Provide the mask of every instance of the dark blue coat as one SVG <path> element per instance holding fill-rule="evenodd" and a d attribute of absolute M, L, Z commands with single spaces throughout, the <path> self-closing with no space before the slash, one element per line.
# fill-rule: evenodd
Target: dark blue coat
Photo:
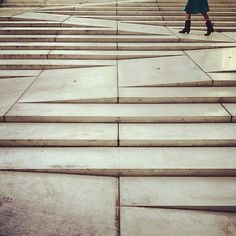
<path fill-rule="evenodd" d="M 186 12 L 191 14 L 204 13 L 208 12 L 209 10 L 208 0 L 188 0 L 188 2 L 185 8 L 185 10 Z"/>

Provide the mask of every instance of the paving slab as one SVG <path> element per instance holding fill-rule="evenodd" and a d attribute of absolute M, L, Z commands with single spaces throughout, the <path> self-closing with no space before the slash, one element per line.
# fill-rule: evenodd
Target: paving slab
<path fill-rule="evenodd" d="M 18 103 L 9 111 L 5 118 L 6 122 L 86 122 L 99 122 L 103 123 L 110 122 L 118 122 L 122 123 L 133 122 L 147 123 L 162 122 L 162 123 L 175 122 L 231 122 L 231 117 L 227 111 L 219 104 L 58 104 Z"/>
<path fill-rule="evenodd" d="M 149 11 L 143 10 L 129 11 L 129 12 L 118 9 L 117 11 L 117 15 L 120 16 L 156 16 L 157 19 L 160 21 L 162 21 L 162 17 L 161 16 L 157 16 L 156 15 L 156 11 L 157 13 L 156 9 L 150 10 Z"/>
<path fill-rule="evenodd" d="M 122 103 L 197 103 L 203 103 L 232 102 L 236 102 L 236 87 L 163 87 L 159 88 L 141 87 L 136 88 L 134 87 L 120 87 L 119 90 L 119 102 Z"/>
<path fill-rule="evenodd" d="M 13 8 L 9 7 L 11 8 L 4 8 L 6 7 L 0 9 L 0 13 L 1 17 L 11 17 L 18 14 L 30 11 L 34 9 L 35 8 Z"/>
<path fill-rule="evenodd" d="M 58 235 L 62 234 L 67 235 L 106 235 L 113 236 L 117 235 L 116 218 L 117 182 L 115 178 L 97 177 L 66 175 L 26 173 L 0 172 L 0 199 L 1 203 L 0 214 L 1 225 L 0 226 L 0 231 L 2 235 L 37 235 L 35 236 L 45 235 L 49 236 L 54 234 Z"/>
<path fill-rule="evenodd" d="M 225 48 L 223 49 L 211 49 L 207 50 L 191 51 L 186 51 L 187 55 L 199 65 L 204 71 L 209 72 L 228 72 L 235 71 L 236 69 L 236 48 Z"/>
<path fill-rule="evenodd" d="M 225 21 L 219 20 L 215 20 L 211 19 L 216 27 L 216 32 L 223 32 L 219 30 L 221 29 L 219 28 L 226 28 L 230 27 L 235 28 L 235 23 L 232 21 L 227 21 L 227 19 L 223 20 Z M 168 21 L 164 21 L 166 20 L 158 22 L 153 22 L 153 24 L 163 24 L 168 27 L 173 27 L 177 26 L 181 28 L 182 26 L 183 28 L 183 21 L 178 20 Z M 204 24 L 203 25 L 203 21 L 198 21 L 192 20 L 191 26 L 194 28 L 202 28 Z M 150 23 L 152 23 L 151 21 Z M 202 35 L 204 35 L 203 33 Z M 193 33 L 193 30 L 192 31 Z"/>
<path fill-rule="evenodd" d="M 93 175 L 124 176 L 236 176 L 236 147 L 218 148 L 164 148 L 109 148 L 85 148 L 81 147 L 77 148 L 66 147 L 60 148 L 45 148 L 33 148 L 29 147 L 25 148 L 2 147 L 0 150 L 0 170 L 28 171 L 33 172 L 65 173 Z"/>
<path fill-rule="evenodd" d="M 58 124 L 46 123 L 43 124 L 39 123 L 0 123 L 0 145 L 3 146 L 69 146 L 117 146 L 117 138 L 118 132 L 116 124 L 74 124 L 76 123 L 71 124 L 57 123 Z"/>
<path fill-rule="evenodd" d="M 146 59 L 124 60 L 118 62 L 118 71 L 119 87 L 135 87 L 174 86 L 192 86 L 196 85 L 201 86 L 210 86 L 213 81 L 186 56 L 175 56 L 177 57 L 154 58 Z"/>
<path fill-rule="evenodd" d="M 235 41 L 236 41 L 236 32 L 223 32 L 223 34 L 232 39 Z"/>
<path fill-rule="evenodd" d="M 232 117 L 232 122 L 236 122 L 236 103 L 228 104 L 230 103 L 224 103 L 223 105 L 231 115 Z"/>
<path fill-rule="evenodd" d="M 4 121 L 4 117 L 7 112 L 22 95 L 30 85 L 33 81 L 36 78 L 32 77 L 24 77 L 20 78 L 2 79 L 0 79 L 0 121 Z"/>
<path fill-rule="evenodd" d="M 120 22 L 118 22 L 118 34 L 146 34 L 163 35 L 172 35 L 174 34 L 165 27 L 161 26 L 151 26 L 139 24 L 132 24 Z"/>
<path fill-rule="evenodd" d="M 235 196 L 236 192 L 236 177 L 135 177 L 122 177 L 120 180 L 120 199 L 122 206 L 134 206 L 157 207 L 189 209 L 236 211 L 236 200 Z"/>
<path fill-rule="evenodd" d="M 88 26 L 93 27 L 107 27 L 115 29 L 117 29 L 117 22 L 115 21 L 109 20 L 95 19 L 82 17 L 78 17 L 72 16 L 72 17 L 68 19 L 62 23 L 62 26 L 65 25 L 69 24 L 70 25 Z"/>
<path fill-rule="evenodd" d="M 124 22 L 124 23 L 128 21 L 145 21 L 154 20 L 152 21 L 158 20 L 156 21 L 160 20 L 160 13 L 159 16 L 157 15 L 158 13 L 157 11 L 157 14 L 155 15 L 143 15 L 145 16 L 139 15 L 112 15 L 108 13 L 107 15 L 103 14 L 104 15 L 95 15 L 89 14 L 85 16 L 91 18 L 96 18 L 110 20 L 116 20 L 120 22 Z M 83 15 L 80 15 L 80 17 L 83 17 Z M 79 14 L 80 14 L 80 12 L 76 13 Z"/>
<path fill-rule="evenodd" d="M 62 22 L 69 18 L 70 17 L 66 15 L 54 14 L 41 13 L 35 12 L 25 12 L 27 13 L 18 14 L 17 16 L 13 16 L 12 19 L 17 19 L 21 18 L 26 19 L 33 19 L 38 20 L 51 21 L 55 21 Z"/>
<path fill-rule="evenodd" d="M 165 51 L 114 51 L 106 50 L 108 51 L 100 50 L 53 50 L 49 53 L 48 58 L 51 59 L 82 59 L 95 60 L 93 59 L 101 60 L 105 59 L 106 60 L 118 60 L 131 59 L 144 58 L 163 57 L 170 56 L 183 55 L 183 52 L 179 51 L 173 51 L 169 52 Z"/>
<path fill-rule="evenodd" d="M 118 49 L 121 50 L 166 50 L 164 51 L 173 50 L 198 50 L 203 49 L 201 50 L 210 49 L 227 48 L 231 48 L 236 47 L 236 44 L 234 43 L 218 43 L 214 42 L 208 43 L 189 43 L 191 42 L 185 43 L 182 42 L 178 43 L 147 43 L 138 43 L 134 42 L 136 43 L 118 43 Z M 1 29 L 0 31 L 1 33 Z"/>
<path fill-rule="evenodd" d="M 204 235 L 209 234 L 207 235 L 221 236 L 234 235 L 236 232 L 236 214 L 234 213 L 219 212 L 201 211 L 179 210 L 166 209 L 150 208 L 143 208 L 121 207 L 121 234 L 124 236 L 137 236 L 135 235 L 143 236 L 150 235 L 148 236 L 162 235 L 160 236 L 171 235 L 179 236 L 186 235 L 190 235 L 195 236 Z"/>
<path fill-rule="evenodd" d="M 186 124 L 182 124 L 119 124 L 119 132 L 120 146 L 168 146 L 166 147 L 175 146 L 236 146 L 236 124 L 208 124 L 204 123 Z"/>
<path fill-rule="evenodd" d="M 42 12 L 50 14 L 61 14 L 71 16 L 71 15 L 75 15 L 80 17 L 84 16 L 85 17 L 89 16 L 90 17 L 92 16 L 96 18 L 96 17 L 103 18 L 104 16 L 108 16 L 108 17 L 112 16 L 116 16 L 116 11 L 115 9 L 108 11 L 109 10 L 103 11 L 99 11 L 93 10 L 95 11 L 81 9 L 80 11 L 76 10 L 64 10 L 54 11 L 56 10 L 50 11 L 42 11 Z"/>
<path fill-rule="evenodd" d="M 167 28 L 176 35 L 180 40 L 180 42 L 232 42 L 236 41 L 228 37 L 222 33 L 214 32 L 216 33 L 212 34 L 208 37 L 204 36 L 203 32 L 202 31 L 192 30 L 190 34 L 181 34 L 179 33 L 179 29 L 174 28 L 170 27 Z"/>
<path fill-rule="evenodd" d="M 180 40 L 176 37 L 167 35 L 59 35 L 55 38 L 57 42 L 88 42 L 116 42 L 131 43 L 135 42 L 144 43 L 153 43 L 157 42 L 161 43 L 166 42 L 177 42 Z M 0 39 L 1 41 L 1 36 Z"/>
<path fill-rule="evenodd" d="M 20 100 L 22 102 L 70 102 L 68 103 L 74 102 L 79 103 L 83 102 L 96 103 L 117 103 L 117 70 L 116 66 L 105 66 L 103 67 L 96 67 L 75 69 L 47 70 L 43 72 Z M 52 91 L 57 91 L 53 94 Z"/>
<path fill-rule="evenodd" d="M 213 86 L 220 86 L 218 87 L 226 86 L 235 87 L 236 85 L 236 73 L 234 72 L 226 72 L 221 73 L 217 72 L 218 73 L 208 73 L 208 74 L 211 78 L 213 81 Z"/>

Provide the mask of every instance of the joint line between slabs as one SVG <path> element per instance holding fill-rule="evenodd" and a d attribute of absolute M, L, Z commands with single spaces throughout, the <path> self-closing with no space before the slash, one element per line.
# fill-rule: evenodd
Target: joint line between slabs
<path fill-rule="evenodd" d="M 4 118 L 4 122 L 6 122 L 6 116 L 8 113 L 13 107 L 14 106 L 18 103 L 18 102 L 23 96 L 26 92 L 37 79 L 42 73 L 44 71 L 43 69 L 30 84 L 19 97 L 13 105 L 8 109 L 3 118 Z"/>
<path fill-rule="evenodd" d="M 117 147 L 120 147 L 120 124 L 118 121 L 117 126 Z"/>
<path fill-rule="evenodd" d="M 118 193 L 117 204 L 117 223 L 116 221 L 117 225 L 117 235 L 120 236 L 121 234 L 121 214 L 120 210 L 121 208 L 120 204 L 121 206 L 120 201 L 121 201 L 120 198 L 120 177 L 117 178 L 118 182 L 118 187 L 117 185 L 118 189 Z"/>
<path fill-rule="evenodd" d="M 208 73 L 203 70 L 191 57 L 187 54 L 185 50 L 183 50 L 184 54 L 199 68 L 206 76 L 207 74 L 207 76 L 211 81 L 211 87 L 213 87 L 213 83 L 214 81 L 208 74 Z"/>
<path fill-rule="evenodd" d="M 176 36 L 178 39 L 178 43 L 181 43 L 182 42 L 180 36 L 179 38 L 178 34 L 173 31 L 168 27 L 166 27 L 169 31 L 170 32 L 174 35 L 172 36 Z M 164 20 L 164 15 L 163 17 L 163 22 Z M 185 51 L 183 50 L 182 50 L 183 52 Z M 188 56 L 188 55 L 187 54 L 187 56 Z"/>
<path fill-rule="evenodd" d="M 233 121 L 233 116 L 230 112 L 223 104 L 224 103 L 220 103 L 221 105 L 226 111 L 230 116 L 230 123 L 234 122 Z"/>
<path fill-rule="evenodd" d="M 116 64 L 116 68 L 117 72 L 116 70 L 117 82 L 117 103 L 119 104 L 120 103 L 119 94 L 120 96 L 119 85 L 119 64 L 118 57 L 117 55 Z"/>

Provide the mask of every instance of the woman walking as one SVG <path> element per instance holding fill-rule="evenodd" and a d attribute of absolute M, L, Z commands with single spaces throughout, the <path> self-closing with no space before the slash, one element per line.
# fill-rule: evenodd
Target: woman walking
<path fill-rule="evenodd" d="M 189 33 L 191 28 L 191 14 L 195 14 L 200 13 L 202 14 L 206 22 L 207 32 L 205 35 L 205 36 L 209 36 L 210 34 L 214 32 L 213 24 L 212 24 L 210 20 L 207 12 L 209 12 L 208 0 L 188 0 L 188 2 L 185 8 L 186 16 L 185 26 L 183 30 L 179 31 L 179 33 Z"/>

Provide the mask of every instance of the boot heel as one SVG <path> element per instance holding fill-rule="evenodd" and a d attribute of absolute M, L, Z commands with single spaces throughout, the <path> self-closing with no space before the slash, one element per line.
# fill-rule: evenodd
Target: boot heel
<path fill-rule="evenodd" d="M 184 30 L 183 28 L 180 32 L 179 30 L 179 33 L 184 34 L 186 33 L 189 34 L 191 26 L 191 21 L 185 21 L 185 25 Z"/>
<path fill-rule="evenodd" d="M 211 21 L 207 21 L 209 22 L 206 22 L 207 32 L 205 35 L 205 36 L 209 36 L 210 34 L 214 32 L 214 26 L 213 28 L 214 24 L 213 25 Z"/>

